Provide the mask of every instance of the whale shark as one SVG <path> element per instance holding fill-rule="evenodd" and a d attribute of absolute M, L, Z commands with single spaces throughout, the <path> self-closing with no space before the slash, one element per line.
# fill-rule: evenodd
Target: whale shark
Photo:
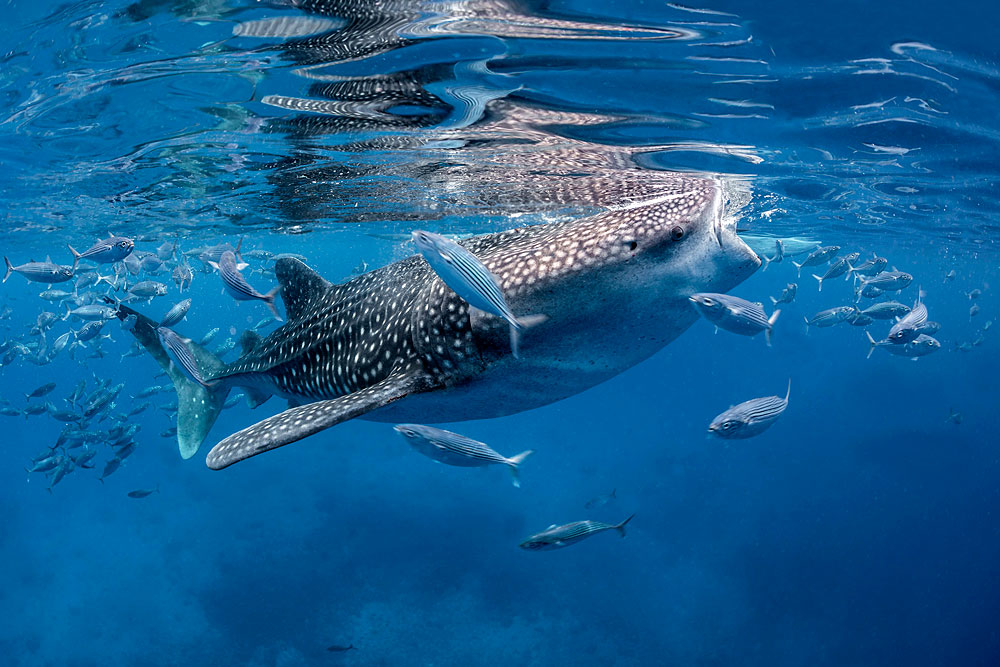
<path fill-rule="evenodd" d="M 553 403 L 594 386 L 647 359 L 688 329 L 699 318 L 687 299 L 693 292 L 728 292 L 758 269 L 762 260 L 737 236 L 733 217 L 725 212 L 726 195 L 721 182 L 709 177 L 676 175 L 648 201 L 618 207 L 587 217 L 521 227 L 459 241 L 495 275 L 513 312 L 546 314 L 548 318 L 524 333 L 519 359 L 511 354 L 507 321 L 472 308 L 443 282 L 419 254 L 334 285 L 298 259 L 280 259 L 274 266 L 288 321 L 263 339 L 249 331 L 242 336 L 243 356 L 228 365 L 192 341 L 189 346 L 205 382 L 198 384 L 171 363 L 156 334 L 156 322 L 122 305 L 117 316 L 137 315 L 132 333 L 168 373 L 178 394 L 178 444 L 182 457 L 192 457 L 206 438 L 231 388 L 241 387 L 253 408 L 274 396 L 288 399 L 290 407 L 219 441 L 206 456 L 206 464 L 214 470 L 297 441 L 355 417 L 387 422 L 437 423 L 500 417 Z"/>

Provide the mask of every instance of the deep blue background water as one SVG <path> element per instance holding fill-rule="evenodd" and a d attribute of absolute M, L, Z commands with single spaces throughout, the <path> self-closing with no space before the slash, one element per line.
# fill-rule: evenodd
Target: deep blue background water
<path fill-rule="evenodd" d="M 979 3 L 854 3 L 804 10 L 796 3 L 712 4 L 729 15 L 694 13 L 663 4 L 570 2 L 521 7 L 520 14 L 697 31 L 686 39 L 645 41 L 446 36 L 333 65 L 330 73 L 355 76 L 424 68 L 426 90 L 472 81 L 520 102 L 627 119 L 546 131 L 613 151 L 650 146 L 639 171 L 695 168 L 747 180 L 754 193 L 740 223 L 762 234 L 807 236 L 869 254 L 876 251 L 916 278 L 899 299 L 909 304 L 921 284 L 933 319 L 942 322 L 942 351 L 913 363 L 876 350 L 869 360 L 863 330 L 845 327 L 805 332 L 802 316 L 850 301 L 849 284 L 833 280 L 819 294 L 806 274 L 778 322 L 773 347 L 697 324 L 653 359 L 592 390 L 554 405 L 507 418 L 449 426 L 508 453 L 534 448 L 515 490 L 506 471 L 439 467 L 413 451 L 386 425 L 356 421 L 218 473 L 178 457 L 174 442 L 157 435 L 171 423 L 159 409 L 140 414 L 139 450 L 102 485 L 97 470 L 74 472 L 47 494 L 45 478 L 22 472 L 32 457 L 54 441 L 61 425 L 46 417 L 3 417 L 7 465 L 0 468 L 0 660 L 7 664 L 483 665 L 994 665 L 1000 660 L 999 452 L 996 434 L 1000 357 L 993 329 L 968 353 L 956 349 L 997 314 L 997 97 L 996 10 Z M 321 130 L 295 121 L 304 116 L 261 103 L 265 95 L 315 97 L 288 52 L 248 50 L 276 40 L 226 41 L 234 22 L 293 11 L 274 6 L 241 11 L 236 3 L 105 4 L 5 5 L 0 78 L 2 249 L 16 263 L 49 253 L 59 261 L 107 230 L 137 236 L 140 251 L 179 237 L 182 250 L 243 237 L 245 246 L 303 253 L 325 277 L 343 280 L 362 259 L 376 267 L 412 252 L 392 236 L 422 226 L 465 234 L 579 214 L 587 202 L 553 206 L 522 200 L 520 172 L 472 170 L 429 180 L 419 166 L 446 161 L 476 166 L 475 158 L 442 144 L 423 150 L 334 150 L 352 140 L 432 134 L 436 127 Z M 72 361 L 64 353 L 44 367 L 18 360 L 3 369 L 3 397 L 19 408 L 32 387 L 55 380 L 57 400 L 91 372 L 139 391 L 159 369 L 149 358 L 119 358 L 131 342 L 115 325 L 104 358 Z M 763 436 L 729 444 L 704 437 L 709 420 L 732 403 L 782 391 L 792 377 L 790 410 Z M 224 339 L 266 315 L 266 308 L 221 296 L 217 275 L 197 273 L 192 291 L 195 306 L 180 331 L 195 337 L 221 323 Z M 616 522 L 635 512 L 626 540 L 607 534 L 555 553 L 528 553 L 516 545 L 547 525 L 586 518 Z M 19 275 L 2 286 L 4 338 L 23 340 L 44 304 Z M 732 293 L 763 302 L 796 278 L 787 260 L 753 276 Z M 274 401 L 252 412 L 242 404 L 223 413 L 207 444 L 282 408 Z M 583 504 L 614 487 L 618 500 L 591 512 Z M 452 65 L 485 59 L 492 73 L 473 75 Z M 970 322 L 968 290 L 982 289 L 981 314 Z M 178 297 L 173 291 L 142 310 L 158 315 Z M 134 500 L 126 492 L 158 485 L 161 493 Z M 351 643 L 359 650 L 329 655 L 327 645 Z M 960 426 L 947 422 L 951 408 L 964 414 Z"/>

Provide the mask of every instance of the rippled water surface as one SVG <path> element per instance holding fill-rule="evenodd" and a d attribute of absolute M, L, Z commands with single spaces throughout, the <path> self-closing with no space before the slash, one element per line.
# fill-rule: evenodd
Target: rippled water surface
<path fill-rule="evenodd" d="M 997 448 L 997 275 L 1000 271 L 1000 68 L 995 31 L 1000 12 L 989 3 L 717 3 L 361 0 L 150 1 L 6 3 L 0 10 L 0 240 L 12 266 L 49 257 L 62 265 L 109 232 L 135 239 L 135 272 L 102 264 L 97 285 L 73 281 L 47 286 L 11 274 L 0 295 L 6 465 L 0 468 L 1 656 L 12 665 L 204 664 L 259 665 L 998 665 L 1000 455 Z M 637 208 L 673 196 L 681 172 L 724 192 L 723 216 L 765 264 L 731 293 L 780 311 L 771 345 L 697 322 L 661 352 L 601 385 L 550 406 L 498 418 L 444 425 L 510 454 L 533 448 L 516 490 L 504 471 L 434 466 L 383 424 L 355 421 L 219 473 L 205 468 L 202 455 L 217 441 L 285 408 L 276 398 L 252 411 L 241 401 L 223 412 L 200 454 L 187 461 L 177 455 L 171 390 L 139 397 L 143 387 L 169 383 L 116 320 L 91 341 L 79 342 L 82 321 L 63 312 L 106 296 L 119 300 L 142 279 L 164 283 L 168 293 L 129 304 L 155 319 L 184 297 L 194 304 L 177 331 L 196 340 L 218 327 L 211 349 L 233 362 L 243 330 L 275 331 L 264 304 L 233 302 L 203 252 L 219 243 L 240 244 L 249 283 L 264 293 L 277 284 L 272 253 L 293 253 L 337 283 L 414 254 L 409 233 L 420 228 L 458 237 Z M 921 289 L 940 348 L 915 362 L 869 346 L 865 333 L 883 340 L 893 321 L 811 328 L 802 321 L 829 307 L 874 304 L 841 275 L 816 283 L 829 264 L 793 267 L 821 244 L 912 274 L 910 286 L 880 296 L 914 306 Z M 705 439 L 707 424 L 730 405 L 783 391 L 792 378 L 789 409 L 771 429 L 749 440 Z M 520 540 L 551 525 L 587 518 L 616 523 L 634 513 L 626 540 L 609 533 L 551 554 L 519 550 Z M 94 460 L 59 478 L 25 469 L 75 423 L 101 435 Z M 86 402 L 68 400 L 81 380 L 90 399 L 124 382 L 107 412 L 81 417 Z M 134 454 L 108 474 L 112 440 L 133 425 Z M 645 307 L 641 297 L 612 304 L 606 319 L 628 321 Z M 771 307 L 789 283 L 797 283 L 796 300 Z M 57 386 L 43 397 L 23 397 L 49 381 Z M 644 345 L 626 337 L 610 347 Z"/>

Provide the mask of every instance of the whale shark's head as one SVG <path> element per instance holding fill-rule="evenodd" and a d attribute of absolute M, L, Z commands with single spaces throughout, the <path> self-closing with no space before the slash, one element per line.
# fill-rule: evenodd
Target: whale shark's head
<path fill-rule="evenodd" d="M 605 214 L 605 222 L 613 221 L 599 243 L 605 255 L 601 261 L 618 265 L 635 279 L 637 287 L 672 293 L 685 299 L 692 293 L 707 291 L 725 292 L 749 277 L 761 265 L 761 260 L 736 233 L 735 217 L 724 209 L 725 196 L 721 184 L 716 180 L 680 177 L 674 191 L 638 204 L 624 206 Z"/>

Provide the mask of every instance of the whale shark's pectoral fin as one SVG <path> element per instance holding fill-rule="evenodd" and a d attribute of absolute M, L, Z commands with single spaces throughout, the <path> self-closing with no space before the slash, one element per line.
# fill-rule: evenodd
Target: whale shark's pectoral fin
<path fill-rule="evenodd" d="M 348 395 L 312 403 L 289 409 L 242 430 L 226 438 L 213 447 L 205 460 L 209 468 L 219 470 L 240 461 L 294 442 L 336 425 L 374 410 L 413 393 L 428 389 L 431 385 L 429 378 L 421 372 L 415 371 L 399 375 L 391 376 L 376 384 Z"/>

